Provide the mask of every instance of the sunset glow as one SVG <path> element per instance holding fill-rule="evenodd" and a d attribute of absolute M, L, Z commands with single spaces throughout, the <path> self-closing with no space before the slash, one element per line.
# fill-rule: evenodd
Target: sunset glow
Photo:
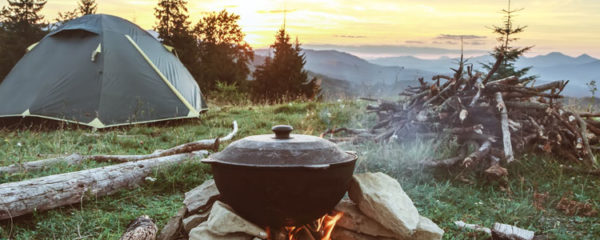
<path fill-rule="evenodd" d="M 458 41 L 441 35 L 475 35 L 474 39 L 466 40 L 465 49 L 489 50 L 495 43 L 495 38 L 488 27 L 501 22 L 502 18 L 501 9 L 506 7 L 506 0 L 462 0 L 452 1 L 430 0 L 426 1 L 410 0 L 375 0 L 371 1 L 343 0 L 322 1 L 314 0 L 257 0 L 250 1 L 238 0 L 212 0 L 208 1 L 188 0 L 188 6 L 193 25 L 208 11 L 219 11 L 223 9 L 242 15 L 240 23 L 247 36 L 246 40 L 255 48 L 267 47 L 272 41 L 275 31 L 283 25 L 283 9 L 289 10 L 287 17 L 287 28 L 292 36 L 298 36 L 305 45 L 400 45 L 420 47 L 433 47 L 454 49 L 458 48 Z M 584 53 L 600 58 L 600 0 L 515 0 L 512 5 L 516 8 L 525 8 L 518 15 L 516 20 L 517 24 L 529 26 L 521 38 L 519 45 L 536 45 L 530 55 L 535 55 L 558 51 L 574 56 Z M 153 28 L 155 21 L 153 10 L 158 0 L 100 0 L 98 4 L 98 12 L 116 15 L 132 21 L 147 29 Z M 43 12 L 48 20 L 55 18 L 58 11 L 67 11 L 76 7 L 76 0 L 49 0 Z M 0 6 L 7 5 L 4 1 Z"/>

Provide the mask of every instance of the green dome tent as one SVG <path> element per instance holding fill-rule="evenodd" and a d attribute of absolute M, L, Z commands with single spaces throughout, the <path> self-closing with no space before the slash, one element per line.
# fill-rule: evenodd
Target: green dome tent
<path fill-rule="evenodd" d="M 15 66 L 0 85 L 0 117 L 37 117 L 77 123 L 98 128 L 175 119 L 198 117 L 200 112 L 206 110 L 206 105 L 196 81 L 176 56 L 147 32 L 136 25 L 124 19 L 113 16 L 112 15 L 88 15 L 69 21 L 47 35 L 38 43 L 32 46 L 22 59 Z"/>

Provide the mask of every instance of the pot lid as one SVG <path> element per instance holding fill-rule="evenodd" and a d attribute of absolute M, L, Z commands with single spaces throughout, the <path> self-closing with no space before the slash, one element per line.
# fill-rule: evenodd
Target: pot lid
<path fill-rule="evenodd" d="M 315 136 L 296 134 L 291 134 L 293 128 L 288 125 L 273 126 L 272 130 L 275 134 L 256 135 L 247 137 L 232 143 L 222 151 L 211 156 L 212 161 L 230 164 L 248 166 L 283 167 L 322 167 L 337 163 L 352 161 L 356 159 L 355 155 L 343 151 L 335 144 L 327 140 Z"/>

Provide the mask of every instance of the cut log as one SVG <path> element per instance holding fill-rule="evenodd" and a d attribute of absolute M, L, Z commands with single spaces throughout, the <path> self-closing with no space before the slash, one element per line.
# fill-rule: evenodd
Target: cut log
<path fill-rule="evenodd" d="M 155 240 L 158 229 L 154 222 L 146 215 L 144 215 L 139 217 L 130 223 L 127 228 L 123 235 L 121 236 L 120 240 Z"/>
<path fill-rule="evenodd" d="M 492 229 L 492 239 L 499 240 L 531 240 L 534 238 L 535 232 L 523 229 L 510 225 L 498 223 L 495 223 Z"/>
<path fill-rule="evenodd" d="M 501 127 L 503 139 L 504 152 L 506 161 L 510 163 L 514 160 L 514 156 L 512 148 L 511 133 L 510 134 L 509 123 L 508 112 L 505 104 L 503 100 L 502 95 L 499 91 L 495 95 L 497 104 L 497 108 L 499 109 L 501 117 Z"/>
<path fill-rule="evenodd" d="M 110 195 L 122 189 L 136 187 L 144 181 L 145 177 L 153 173 L 155 169 L 181 163 L 191 159 L 207 155 L 208 151 L 199 151 L 188 153 L 119 164 L 111 166 L 55 175 L 10 183 L 0 184 L 0 220 L 8 219 L 38 211 L 43 211 L 80 202 L 87 195 L 97 196 L 95 197 Z"/>

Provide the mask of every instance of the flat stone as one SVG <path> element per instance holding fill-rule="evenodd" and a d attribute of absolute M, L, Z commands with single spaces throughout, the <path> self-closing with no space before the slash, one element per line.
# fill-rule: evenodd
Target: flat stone
<path fill-rule="evenodd" d="M 248 235 L 243 233 L 233 233 L 222 235 L 216 234 L 209 230 L 207 222 L 205 222 L 192 229 L 189 234 L 189 240 L 253 240 L 253 236 Z"/>
<path fill-rule="evenodd" d="M 406 238 L 410 238 L 417 228 L 420 216 L 412 201 L 404 191 L 396 180 L 386 174 L 380 173 L 366 173 L 354 175 L 348 191 L 350 197 L 358 206 L 361 212 L 375 220 L 399 236 Z"/>
<path fill-rule="evenodd" d="M 206 211 L 211 208 L 211 204 L 218 199 L 220 194 L 213 179 L 206 181 L 199 186 L 185 193 L 185 198 L 183 202 L 186 206 L 189 213 L 194 214 L 200 211 L 202 212 Z"/>
<path fill-rule="evenodd" d="M 217 200 L 213 205 L 210 215 L 206 223 L 208 228 L 211 232 L 221 236 L 227 235 L 231 233 L 244 233 L 253 237 L 267 238 L 268 236 L 265 230 L 250 222 L 244 219 L 238 215 L 227 205 Z"/>
<path fill-rule="evenodd" d="M 182 223 L 184 228 L 186 232 L 190 232 L 191 230 L 192 229 L 204 222 L 208 219 L 210 212 L 209 213 L 208 211 L 203 213 L 192 215 L 183 219 Z"/>
<path fill-rule="evenodd" d="M 166 224 L 160 232 L 159 236 L 156 238 L 159 240 L 173 240 L 178 239 L 179 235 L 180 237 L 180 232 L 182 220 L 187 211 L 186 207 L 182 207 L 176 214 L 175 216 L 171 217 L 167 224 Z"/>
<path fill-rule="evenodd" d="M 439 227 L 439 226 L 429 219 L 425 217 L 421 216 L 420 215 L 420 220 L 417 227 L 415 234 L 414 234 L 412 239 L 417 240 L 441 240 L 443 236 L 444 232 L 444 230 L 440 228 Z"/>
<path fill-rule="evenodd" d="M 342 217 L 336 224 L 336 228 L 339 227 L 352 230 L 354 232 L 376 237 L 388 237 L 392 238 L 397 235 L 390 230 L 381 225 L 380 223 L 369 217 L 363 214 L 355 203 L 349 200 L 343 200 L 335 206 L 335 210 L 344 213 Z"/>
<path fill-rule="evenodd" d="M 333 231 L 331 236 L 331 240 L 396 240 L 392 238 L 380 237 L 376 237 L 363 234 L 359 233 L 343 228 L 339 228 L 336 226 Z"/>

